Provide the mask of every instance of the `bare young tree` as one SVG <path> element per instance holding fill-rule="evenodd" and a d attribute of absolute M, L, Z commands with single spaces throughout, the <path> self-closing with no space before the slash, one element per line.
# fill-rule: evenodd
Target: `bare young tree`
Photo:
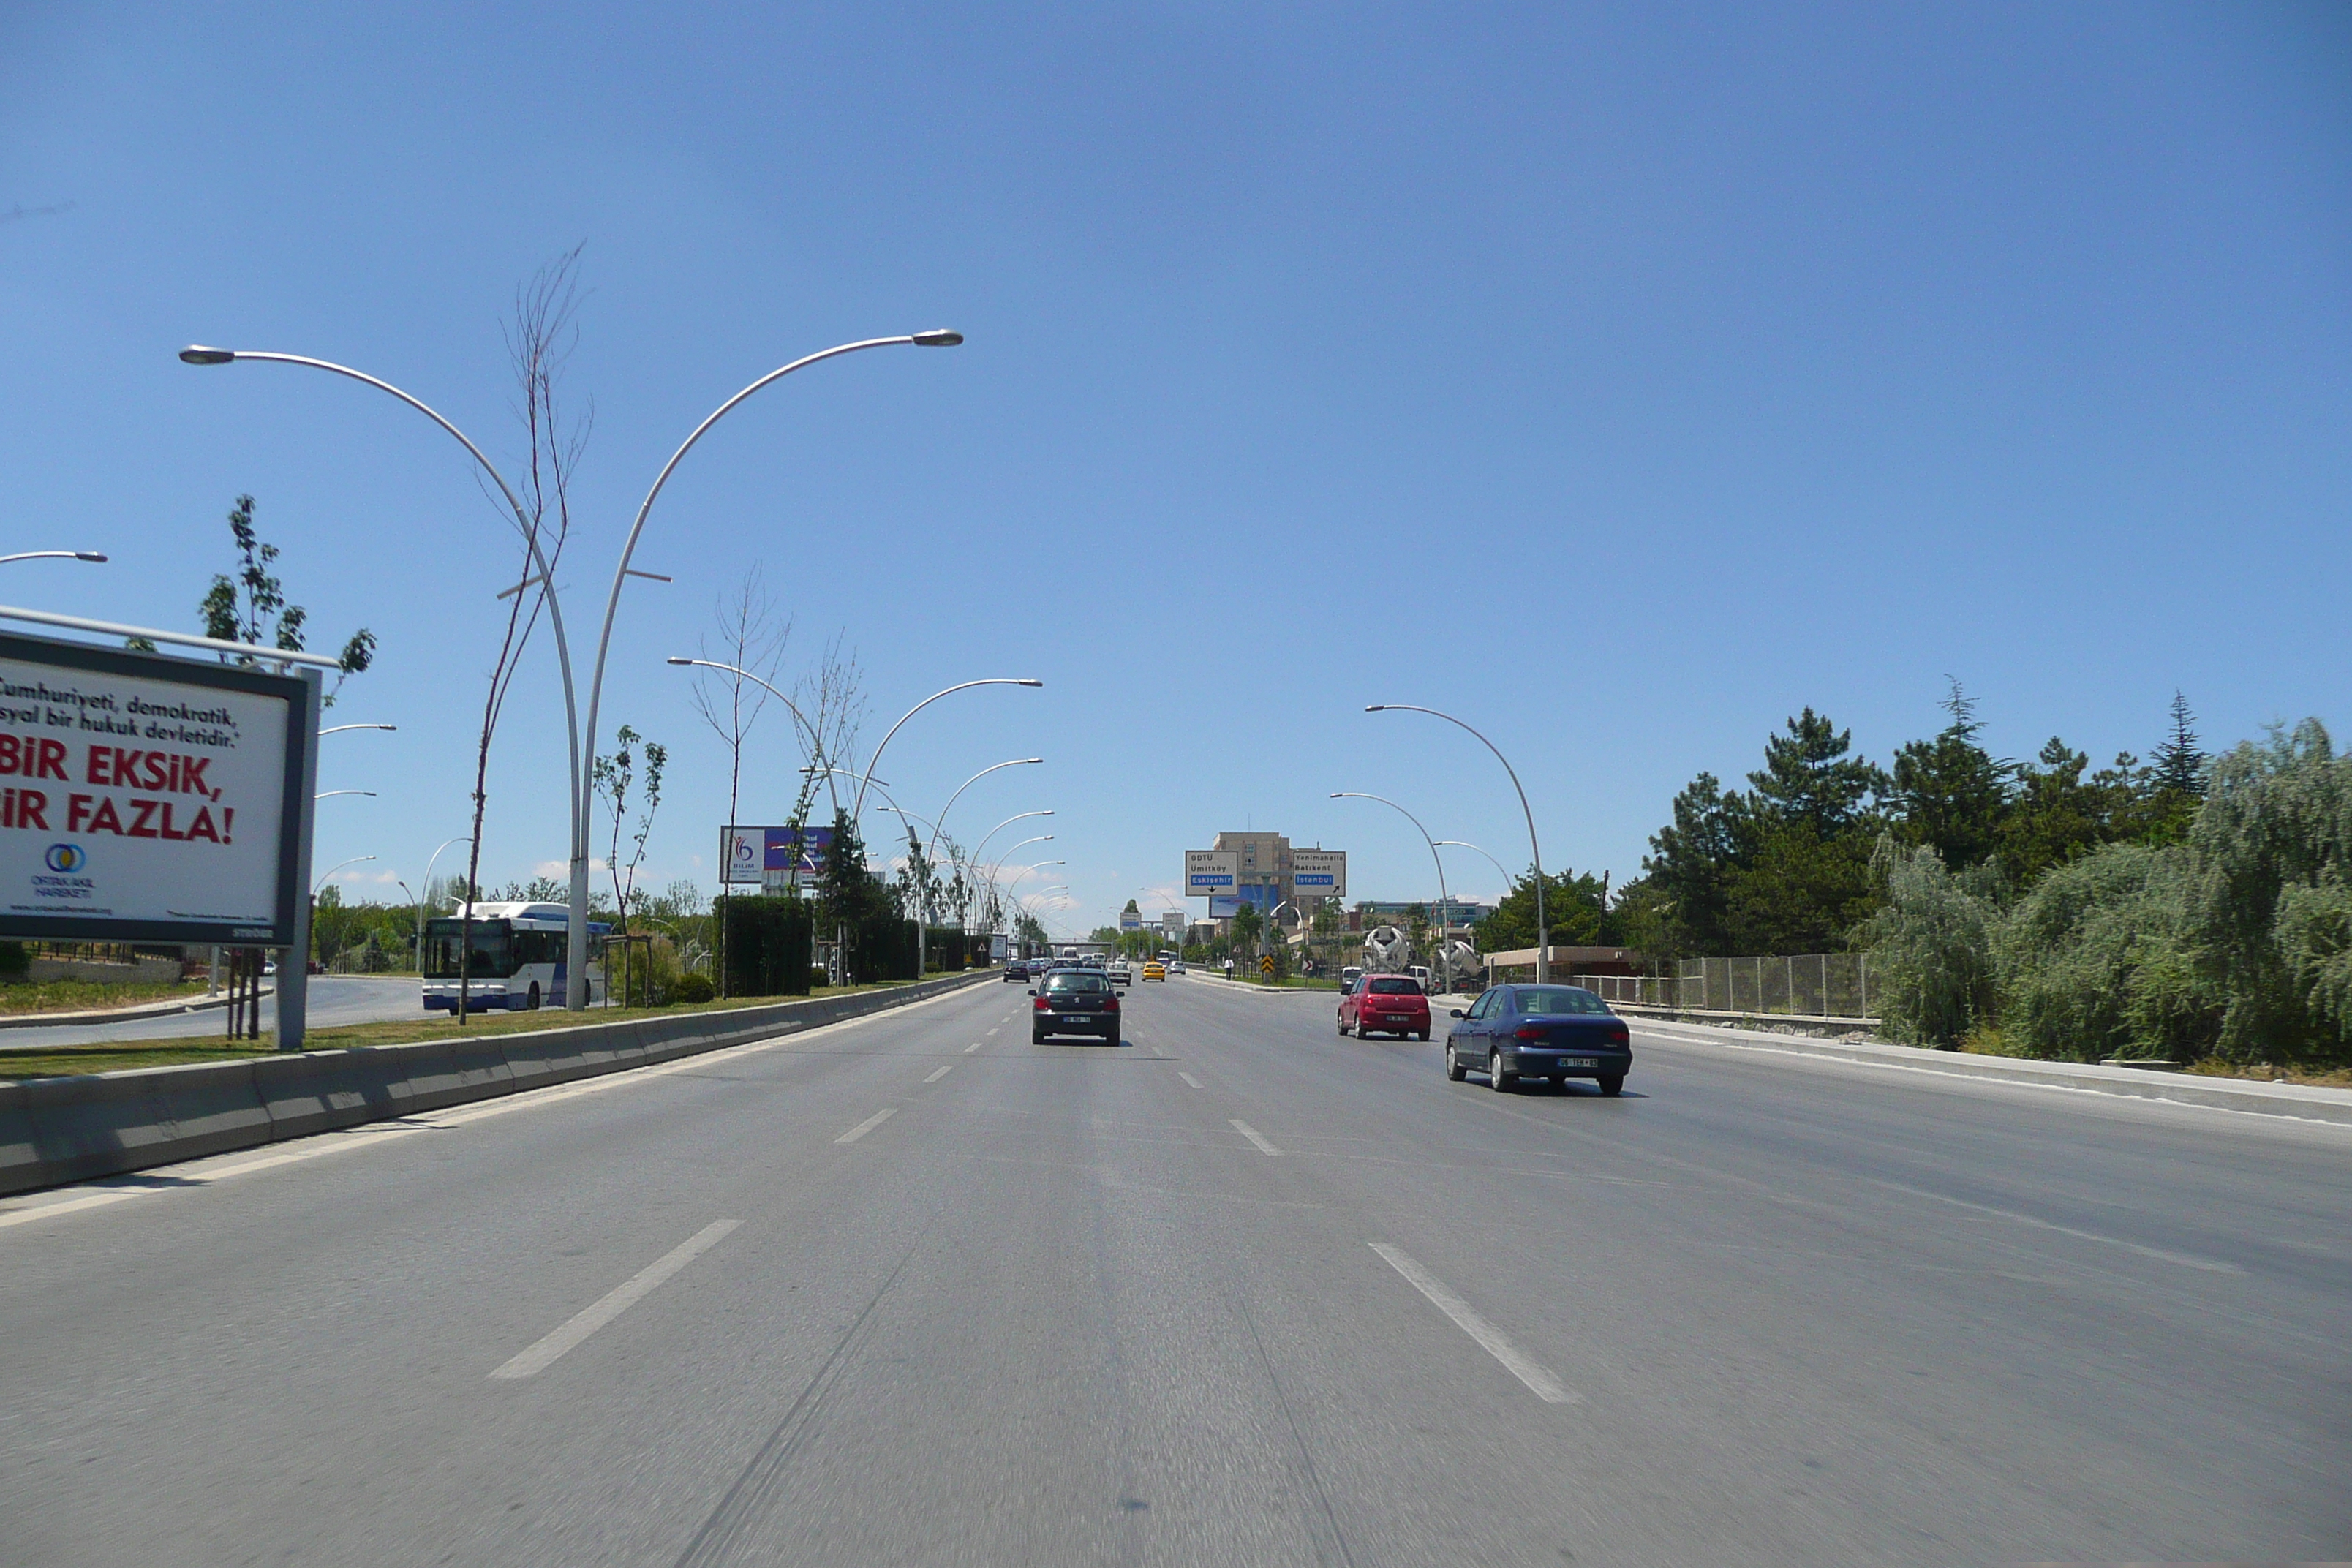
<path fill-rule="evenodd" d="M 866 706 L 856 650 L 844 650 L 843 634 L 838 632 L 827 645 L 815 669 L 795 685 L 796 706 L 803 718 L 803 743 L 811 753 L 812 765 L 821 770 L 830 765 L 854 771 L 855 746 Z M 835 812 L 843 808 L 844 789 L 854 795 L 854 786 L 838 773 L 818 773 L 811 782 L 821 784 Z"/>
<path fill-rule="evenodd" d="M 861 675 L 854 650 L 844 651 L 843 634 L 837 632 L 828 644 L 815 669 L 796 686 L 796 707 L 801 717 L 803 740 L 810 752 L 812 772 L 804 776 L 791 824 L 797 843 L 801 843 L 818 788 L 822 786 L 832 807 L 831 816 L 837 837 L 845 820 L 842 793 L 848 781 L 831 768 L 853 769 L 856 744 L 866 705 Z M 836 971 L 845 938 L 845 927 L 837 921 L 835 928 Z M 819 873 L 837 872 L 834 853 L 829 853 Z M 853 821 L 847 826 L 854 836 L 856 826 Z"/>
<path fill-rule="evenodd" d="M 724 671 L 698 670 L 691 694 L 696 710 L 727 747 L 730 757 L 730 796 L 725 821 L 730 827 L 739 822 L 741 768 L 746 740 L 771 697 L 770 689 L 793 630 L 790 618 L 779 619 L 773 599 L 755 562 L 731 597 L 722 596 L 715 609 L 718 646 L 715 655 L 708 641 L 699 646 L 704 657 L 733 668 Z M 719 994 L 726 995 L 724 901 L 729 890 L 722 875 L 719 925 Z"/>
<path fill-rule="evenodd" d="M 753 564 L 731 596 L 723 596 L 715 608 L 717 651 L 706 641 L 699 646 L 704 658 L 733 667 L 733 671 L 698 671 L 691 692 L 695 710 L 728 749 L 730 761 L 728 824 L 738 821 L 743 749 L 770 697 L 769 688 L 781 663 L 793 629 L 790 617 L 781 618 L 758 563 Z"/>
<path fill-rule="evenodd" d="M 512 519 L 521 548 L 517 584 L 499 596 L 507 605 L 502 636 L 490 670 L 478 742 L 472 828 L 465 885 L 478 888 L 487 795 L 487 768 L 491 744 L 515 672 L 555 584 L 534 573 L 535 552 L 553 574 L 569 534 L 568 490 L 593 426 L 593 404 L 574 416 L 564 406 L 561 391 L 564 371 L 577 342 L 577 266 L 582 247 L 576 247 L 541 268 L 517 292 L 512 313 L 503 331 L 520 399 L 514 408 L 529 444 L 528 464 L 520 495 L 522 515 Z M 468 995 L 473 900 L 462 905 L 457 1017 L 462 1027 Z"/>

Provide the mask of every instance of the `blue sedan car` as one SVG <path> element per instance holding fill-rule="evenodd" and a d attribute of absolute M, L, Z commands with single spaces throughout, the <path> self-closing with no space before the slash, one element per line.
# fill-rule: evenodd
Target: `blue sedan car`
<path fill-rule="evenodd" d="M 1629 1026 L 1593 992 L 1574 986 L 1507 984 L 1490 987 L 1467 1009 L 1454 1009 L 1444 1052 L 1447 1079 L 1461 1082 L 1471 1070 L 1484 1070 L 1496 1092 L 1507 1092 L 1522 1078 L 1547 1079 L 1559 1089 L 1573 1077 L 1596 1080 L 1603 1096 L 1619 1095 L 1631 1063 Z"/>

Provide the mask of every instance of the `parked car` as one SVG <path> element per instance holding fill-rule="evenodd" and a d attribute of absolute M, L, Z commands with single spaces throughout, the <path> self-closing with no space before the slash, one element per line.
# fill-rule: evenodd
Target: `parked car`
<path fill-rule="evenodd" d="M 1040 985 L 1033 988 L 1033 1044 L 1043 1044 L 1050 1036 L 1076 1034 L 1098 1037 L 1110 1046 L 1120 1043 L 1120 1005 L 1108 977 L 1089 968 L 1075 967 L 1050 972 Z"/>
<path fill-rule="evenodd" d="M 1510 984 L 1488 987 L 1469 1008 L 1452 1011 L 1456 1022 L 1446 1037 L 1445 1062 L 1448 1079 L 1460 1081 L 1471 1071 L 1486 1071 L 1496 1092 L 1507 1092 L 1522 1078 L 1547 1078 L 1558 1089 L 1575 1078 L 1594 1079 L 1604 1096 L 1619 1095 L 1631 1064 L 1630 1028 L 1595 993 L 1580 987 Z"/>
<path fill-rule="evenodd" d="M 1338 1030 L 1343 1037 L 1351 1033 L 1365 1039 L 1377 1033 L 1390 1034 L 1401 1038 L 1410 1033 L 1425 1041 L 1430 1038 L 1432 1025 L 1428 1004 L 1421 983 L 1408 975 L 1380 974 L 1364 977 L 1344 987 L 1338 1011 Z"/>
<path fill-rule="evenodd" d="M 1158 981 L 1165 983 L 1167 973 L 1166 967 L 1159 961 L 1153 960 L 1145 962 L 1141 973 L 1141 979 L 1146 982 Z"/>

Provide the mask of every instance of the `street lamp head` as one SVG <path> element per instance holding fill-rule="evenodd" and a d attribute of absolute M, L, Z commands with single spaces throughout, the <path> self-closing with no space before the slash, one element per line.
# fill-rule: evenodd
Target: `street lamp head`
<path fill-rule="evenodd" d="M 82 562 L 97 563 L 105 563 L 109 558 L 103 552 L 74 552 L 74 558 Z"/>
<path fill-rule="evenodd" d="M 1375 712 L 1384 710 L 1388 705 L 1382 704 L 1367 705 L 1364 710 L 1368 712 Z"/>
<path fill-rule="evenodd" d="M 666 661 L 670 666 L 690 666 L 698 662 L 689 658 L 681 656 L 669 656 Z"/>
<path fill-rule="evenodd" d="M 962 333 L 950 329 L 934 329 L 911 334 L 911 342 L 920 346 L 959 346 L 965 341 Z"/>
<path fill-rule="evenodd" d="M 1022 679 L 1016 682 L 1024 687 L 1035 688 L 1041 688 L 1045 684 L 1042 679 Z"/>
<path fill-rule="evenodd" d="M 201 345 L 189 345 L 179 352 L 178 358 L 190 365 L 215 365 L 231 363 L 237 357 L 234 351 Z"/>

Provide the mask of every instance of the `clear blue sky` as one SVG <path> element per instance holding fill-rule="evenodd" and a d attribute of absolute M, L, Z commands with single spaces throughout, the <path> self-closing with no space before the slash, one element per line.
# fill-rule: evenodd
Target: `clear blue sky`
<path fill-rule="evenodd" d="M 414 882 L 432 845 L 464 829 L 474 719 L 512 547 L 453 444 L 376 394 L 290 369 L 179 365 L 187 341 L 310 353 L 371 369 L 436 404 L 504 458 L 518 448 L 498 323 L 520 279 L 581 241 L 588 296 L 572 386 L 596 405 L 566 602 L 592 626 L 629 514 L 675 442 L 745 381 L 825 343 L 947 323 L 971 336 L 953 353 L 891 351 L 819 368 L 761 396 L 692 455 L 657 510 L 640 564 L 677 577 L 625 595 L 605 712 L 669 743 L 677 760 L 647 876 L 712 878 L 722 757 L 662 659 L 706 632 L 714 601 L 755 560 L 786 587 L 798 669 L 835 630 L 860 652 L 878 731 L 925 692 L 973 674 L 1040 675 L 1047 689 L 964 694 L 909 724 L 883 771 L 912 808 L 1003 757 L 1045 754 L 971 791 L 951 828 L 1050 805 L 1084 926 L 1179 873 L 1179 851 L 1247 823 L 1352 850 L 1359 895 L 1425 897 L 1427 855 L 1390 814 L 1327 792 L 1374 790 L 1516 861 L 1523 830 L 1501 773 L 1432 721 L 1360 711 L 1377 700 L 1448 706 L 1490 729 L 1530 784 L 1550 861 L 1628 876 L 1685 780 L 1754 767 L 1766 732 L 1811 703 L 1877 756 L 1936 726 L 1948 672 L 1975 692 L 1997 749 L 2147 750 L 2179 687 L 2215 742 L 2315 713 L 2351 740 L 2352 22 L 2326 5 L 1375 8 L 139 5 L 20 0 L 0 10 L 0 445 L 8 546 L 107 549 L 110 566 L 12 566 L 1 601 L 187 625 L 246 490 L 323 644 L 368 624 L 383 652 L 337 712 L 402 731 L 331 738 L 325 784 L 383 791 L 323 805 L 318 864 L 366 853 Z M 561 706 L 542 642 L 499 741 L 485 876 L 498 881 L 562 856 Z M 780 816 L 797 756 L 772 720 L 745 816 Z M 1456 885 L 1491 895 L 1492 868 L 1464 855 Z"/>

